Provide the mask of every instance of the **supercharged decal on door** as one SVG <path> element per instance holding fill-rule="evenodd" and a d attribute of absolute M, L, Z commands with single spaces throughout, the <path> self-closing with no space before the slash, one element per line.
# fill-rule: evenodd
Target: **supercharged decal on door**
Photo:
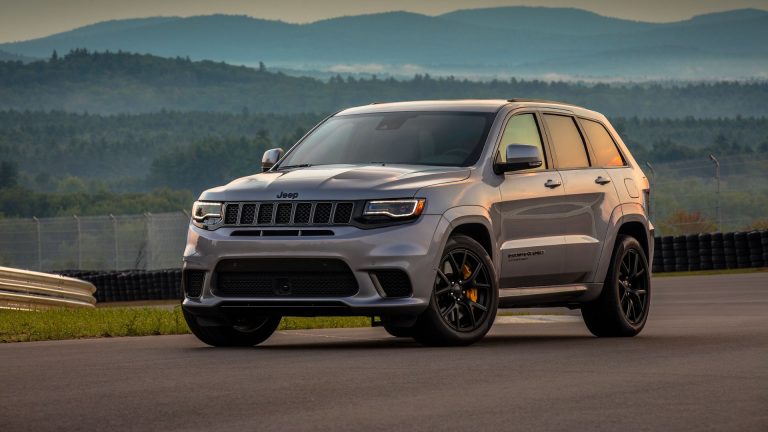
<path fill-rule="evenodd" d="M 520 252 L 508 254 L 508 261 L 522 261 L 526 260 L 530 257 L 544 255 L 546 251 L 542 250 L 537 250 L 535 251 L 530 251 Z"/>

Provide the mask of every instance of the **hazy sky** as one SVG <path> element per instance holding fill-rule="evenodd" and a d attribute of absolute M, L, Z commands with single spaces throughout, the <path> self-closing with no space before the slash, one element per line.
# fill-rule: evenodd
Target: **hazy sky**
<path fill-rule="evenodd" d="M 251 15 L 255 17 L 293 22 L 308 22 L 343 15 L 352 15 L 397 10 L 404 10 L 433 15 L 459 9 L 500 6 L 518 5 L 583 8 L 605 15 L 637 20 L 663 22 L 685 19 L 698 14 L 747 7 L 768 9 L 768 0 L 530 0 L 526 1 L 508 0 L 0 0 L 0 42 L 28 39 L 48 35 L 103 20 L 153 16 L 185 16 L 218 13 Z"/>

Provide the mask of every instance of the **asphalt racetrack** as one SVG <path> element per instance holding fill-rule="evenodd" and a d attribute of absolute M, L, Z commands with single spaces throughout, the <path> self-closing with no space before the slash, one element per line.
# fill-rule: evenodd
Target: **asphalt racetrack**
<path fill-rule="evenodd" d="M 172 336 L 0 344 L 0 431 L 71 430 L 239 430 L 410 431 L 536 431 L 540 430 L 667 431 L 768 431 L 768 272 L 736 275 L 661 278 L 655 280 L 651 315 L 645 331 L 634 339 L 597 339 L 574 317 L 515 319 L 497 324 L 483 342 L 467 348 L 423 348 L 408 340 L 389 337 L 381 328 L 279 332 L 262 347 L 243 349 L 215 349 L 204 346 L 192 336 Z"/>

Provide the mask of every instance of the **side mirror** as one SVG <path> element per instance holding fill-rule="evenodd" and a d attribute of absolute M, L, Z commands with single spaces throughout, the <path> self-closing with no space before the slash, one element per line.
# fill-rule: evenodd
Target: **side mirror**
<path fill-rule="evenodd" d="M 511 144 L 506 147 L 506 162 L 496 162 L 494 165 L 494 171 L 498 174 L 506 172 L 530 169 L 541 167 L 543 162 L 540 156 L 538 148 L 530 145 Z"/>
<path fill-rule="evenodd" d="M 283 156 L 284 152 L 282 148 L 273 148 L 265 151 L 263 155 L 261 164 L 263 173 L 272 168 L 280 159 Z"/>

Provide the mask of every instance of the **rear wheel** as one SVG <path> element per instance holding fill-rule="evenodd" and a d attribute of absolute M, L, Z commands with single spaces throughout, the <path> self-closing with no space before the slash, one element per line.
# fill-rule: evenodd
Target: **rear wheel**
<path fill-rule="evenodd" d="M 644 328 L 649 312 L 651 293 L 650 275 L 648 269 L 648 262 L 642 247 L 636 239 L 630 236 L 620 235 L 614 248 L 612 262 L 601 295 L 597 300 L 582 307 L 582 315 L 588 328 L 595 336 L 606 337 L 631 337 L 637 335 Z"/>
<path fill-rule="evenodd" d="M 498 289 L 495 270 L 492 261 L 482 246 L 472 238 L 462 235 L 457 235 L 450 238 L 443 253 L 435 278 L 430 303 L 426 311 L 420 315 L 413 329 L 413 337 L 419 342 L 425 345 L 469 345 L 482 339 L 492 326 L 498 306 Z"/>
<path fill-rule="evenodd" d="M 281 316 L 275 316 L 257 317 L 241 325 L 233 326 L 201 326 L 196 317 L 185 310 L 183 310 L 184 317 L 190 329 L 195 336 L 203 342 L 209 345 L 217 347 L 252 346 L 262 343 L 270 337 L 278 327 L 281 320 Z"/>

